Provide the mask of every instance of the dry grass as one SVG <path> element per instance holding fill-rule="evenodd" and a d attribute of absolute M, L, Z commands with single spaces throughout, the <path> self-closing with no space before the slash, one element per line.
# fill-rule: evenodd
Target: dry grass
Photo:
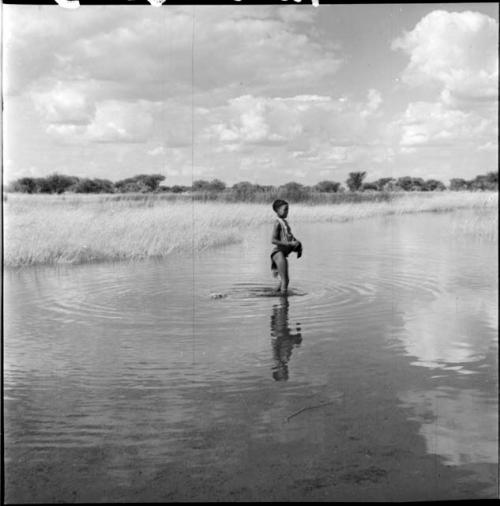
<path fill-rule="evenodd" d="M 198 251 L 208 248 L 241 241 L 249 228 L 273 222 L 274 216 L 270 206 L 265 204 L 176 201 L 161 200 L 152 198 L 107 199 L 97 195 L 74 196 L 36 195 L 9 195 L 4 204 L 4 261 L 6 266 L 19 266 L 40 264 L 77 263 L 109 260 L 136 259 L 167 256 L 170 252 L 194 249 Z M 338 222 L 390 214 L 450 211 L 460 209 L 475 209 L 473 222 L 465 227 L 469 233 L 482 230 L 495 235 L 497 222 L 489 216 L 496 216 L 498 193 L 445 193 L 420 193 L 406 194 L 387 202 L 369 202 L 320 205 L 291 204 L 290 217 L 294 223 L 307 222 Z M 457 233 L 465 231 L 457 226 Z"/>

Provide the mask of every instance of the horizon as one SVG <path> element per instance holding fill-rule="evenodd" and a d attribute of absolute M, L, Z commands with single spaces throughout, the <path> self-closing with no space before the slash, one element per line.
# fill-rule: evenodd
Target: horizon
<path fill-rule="evenodd" d="M 168 184 L 168 180 L 166 178 L 159 183 L 159 187 L 169 187 L 180 186 L 188 188 L 194 183 L 200 182 L 207 183 L 212 183 L 216 181 L 223 183 L 227 189 L 231 189 L 234 185 L 246 183 L 261 187 L 270 186 L 277 188 L 289 184 L 300 184 L 306 187 L 312 187 L 325 182 L 339 184 L 341 187 L 346 186 L 347 180 L 334 180 L 324 179 L 308 184 L 297 183 L 299 181 L 291 180 L 285 181 L 276 185 L 271 184 L 267 185 L 262 183 L 245 180 L 237 181 L 231 184 L 225 183 L 227 182 L 218 178 L 206 179 L 194 179 L 193 181 L 183 185 L 175 183 L 171 185 Z M 108 181 L 115 185 L 121 182 L 125 179 L 130 179 L 137 178 L 141 176 L 155 176 L 160 174 L 134 174 L 125 178 L 113 180 L 105 177 L 97 178 L 93 178 L 85 176 L 64 174 L 56 172 L 39 177 L 23 176 L 4 185 L 4 191 L 15 183 L 22 179 L 28 178 L 37 179 L 47 179 L 54 176 L 65 177 L 72 177 L 81 180 L 89 179 L 94 180 L 100 179 L 104 181 Z M 371 179 L 367 173 L 363 178 L 363 183 L 371 183 L 390 178 L 397 182 L 398 179 L 403 178 L 421 179 L 424 181 L 434 180 L 434 178 L 420 178 L 407 175 L 400 176 L 393 178 L 390 176 L 383 176 L 376 179 Z M 488 171 L 484 173 L 473 176 L 469 179 L 461 178 L 451 178 L 454 179 L 463 179 L 466 181 L 473 181 L 475 178 L 485 176 L 490 173 L 494 173 L 498 174 L 498 170 L 494 171 Z M 452 180 L 437 180 L 447 185 Z"/>
<path fill-rule="evenodd" d="M 498 169 L 498 3 L 329 5 L 321 4 L 315 9 L 311 5 L 247 6 L 138 6 L 82 6 L 72 12 L 57 6 L 3 5 L 4 63 L 4 149 L 3 178 L 5 186 L 22 177 L 46 177 L 55 173 L 116 181 L 140 174 L 163 174 L 167 185 L 187 186 L 195 180 L 220 179 L 230 186 L 238 182 L 278 186 L 292 181 L 308 186 L 327 180 L 344 183 L 350 172 L 367 171 L 367 180 L 406 176 L 447 182 L 454 178 L 469 179 Z"/>

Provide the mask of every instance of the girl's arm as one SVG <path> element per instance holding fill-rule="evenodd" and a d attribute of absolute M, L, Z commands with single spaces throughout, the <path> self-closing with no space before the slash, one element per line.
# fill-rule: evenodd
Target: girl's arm
<path fill-rule="evenodd" d="M 277 246 L 288 246 L 293 245 L 298 241 L 282 241 L 280 237 L 280 230 L 281 224 L 277 221 L 276 221 L 273 228 L 272 236 L 271 240 L 272 244 L 276 245 Z"/>

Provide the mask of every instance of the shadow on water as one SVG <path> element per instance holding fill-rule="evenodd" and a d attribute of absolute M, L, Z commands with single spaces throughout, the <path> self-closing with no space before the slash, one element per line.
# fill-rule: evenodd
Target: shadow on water
<path fill-rule="evenodd" d="M 273 359 L 272 376 L 277 381 L 286 381 L 289 377 L 289 371 L 288 366 L 292 353 L 293 347 L 299 347 L 302 342 L 302 337 L 300 323 L 296 323 L 295 333 L 289 326 L 289 301 L 287 296 L 281 296 L 279 304 L 274 304 L 272 310 L 270 322 L 270 326 L 272 341 Z"/>

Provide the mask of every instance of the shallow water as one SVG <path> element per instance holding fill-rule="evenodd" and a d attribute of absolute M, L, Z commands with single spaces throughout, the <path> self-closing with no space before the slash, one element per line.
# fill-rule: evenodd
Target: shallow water
<path fill-rule="evenodd" d="M 498 469 L 497 397 L 498 273 L 497 242 L 452 234 L 451 213 L 369 219 L 343 224 L 296 225 L 293 232 L 304 242 L 304 257 L 290 256 L 291 292 L 286 299 L 275 294 L 269 259 L 269 228 L 252 231 L 242 244 L 148 262 L 37 268 L 5 272 L 4 342 L 6 502 L 81 501 L 150 501 L 184 499 L 385 499 L 434 499 L 496 496 Z"/>

